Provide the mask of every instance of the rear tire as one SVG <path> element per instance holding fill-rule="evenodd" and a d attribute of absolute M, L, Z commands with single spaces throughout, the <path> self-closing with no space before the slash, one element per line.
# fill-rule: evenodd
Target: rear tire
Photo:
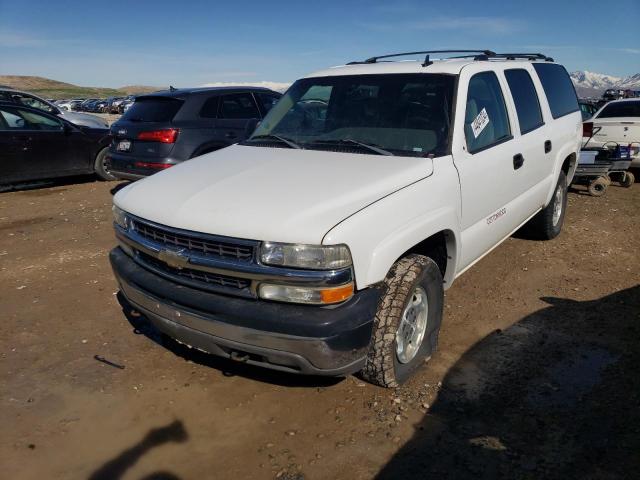
<path fill-rule="evenodd" d="M 563 225 L 567 203 L 567 186 L 565 173 L 561 170 L 558 181 L 551 200 L 547 206 L 543 209 L 531 220 L 530 227 L 531 233 L 536 237 L 545 240 L 550 240 L 556 237 L 560 234 Z"/>
<path fill-rule="evenodd" d="M 371 383 L 384 387 L 397 387 L 408 379 L 414 371 L 428 360 L 436 350 L 439 331 L 441 326 L 444 296 L 442 275 L 438 266 L 432 259 L 421 255 L 412 254 L 397 261 L 391 269 L 384 282 L 384 289 L 374 321 L 371 343 L 361 376 Z"/>
<path fill-rule="evenodd" d="M 589 194 L 595 197 L 600 197 L 605 194 L 609 184 L 604 178 L 600 177 L 593 181 L 589 184 L 588 189 Z"/>
<path fill-rule="evenodd" d="M 109 149 L 106 147 L 101 150 L 96 157 L 94 166 L 94 170 L 96 174 L 99 178 L 103 180 L 108 181 L 116 180 L 116 177 L 111 174 L 108 169 L 106 162 L 107 154 Z"/>

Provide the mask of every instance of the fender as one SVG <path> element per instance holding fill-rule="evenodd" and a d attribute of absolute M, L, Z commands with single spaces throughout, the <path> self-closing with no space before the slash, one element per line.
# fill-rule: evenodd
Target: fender
<path fill-rule="evenodd" d="M 403 254 L 424 240 L 439 232 L 445 232 L 446 236 L 448 258 L 445 279 L 445 288 L 449 287 L 455 277 L 457 261 L 460 256 L 460 188 L 457 174 L 450 156 L 434 159 L 434 174 L 372 204 L 333 227 L 324 237 L 322 244 L 347 244 L 351 251 L 357 288 L 362 289 L 380 282 L 384 279 L 392 266 Z"/>
<path fill-rule="evenodd" d="M 211 143 L 206 143 L 198 146 L 194 151 L 190 157 L 190 158 L 194 158 L 201 155 L 205 153 L 209 153 L 216 150 L 229 146 L 218 142 L 209 142 Z"/>

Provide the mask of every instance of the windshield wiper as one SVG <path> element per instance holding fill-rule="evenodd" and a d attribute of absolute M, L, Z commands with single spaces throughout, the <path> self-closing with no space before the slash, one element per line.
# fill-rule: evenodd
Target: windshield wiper
<path fill-rule="evenodd" d="M 391 152 L 381 148 L 375 145 L 367 144 L 356 140 L 350 139 L 340 139 L 336 140 L 320 140 L 313 143 L 336 143 L 334 144 L 349 143 L 354 144 L 367 149 L 380 155 L 393 156 L 395 155 Z"/>
<path fill-rule="evenodd" d="M 302 147 L 293 141 L 287 138 L 278 135 L 272 134 L 266 134 L 264 135 L 252 136 L 249 140 L 260 139 L 275 139 L 287 145 L 291 148 L 298 149 L 302 149 Z"/>

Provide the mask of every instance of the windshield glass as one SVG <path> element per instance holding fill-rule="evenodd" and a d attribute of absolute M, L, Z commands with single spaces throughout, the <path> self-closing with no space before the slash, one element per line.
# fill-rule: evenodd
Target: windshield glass
<path fill-rule="evenodd" d="M 455 79 L 454 75 L 434 74 L 385 74 L 381 75 L 364 75 L 334 76 L 302 79 L 294 83 L 258 127 L 246 145 L 259 145 L 267 141 L 278 147 L 292 148 L 292 144 L 304 149 L 347 151 L 358 153 L 402 155 L 409 156 L 442 155 L 447 154 L 451 121 Z"/>

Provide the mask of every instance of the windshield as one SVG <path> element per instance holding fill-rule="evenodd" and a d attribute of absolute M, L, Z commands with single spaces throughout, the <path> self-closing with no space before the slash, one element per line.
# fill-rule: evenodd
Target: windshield
<path fill-rule="evenodd" d="M 269 142 L 278 147 L 355 152 L 360 153 L 414 156 L 443 155 L 447 153 L 449 145 L 449 131 L 451 123 L 455 76 L 440 74 L 386 74 L 382 75 L 366 75 L 334 76 L 302 79 L 294 83 L 268 114 L 245 145 L 258 145 Z"/>

